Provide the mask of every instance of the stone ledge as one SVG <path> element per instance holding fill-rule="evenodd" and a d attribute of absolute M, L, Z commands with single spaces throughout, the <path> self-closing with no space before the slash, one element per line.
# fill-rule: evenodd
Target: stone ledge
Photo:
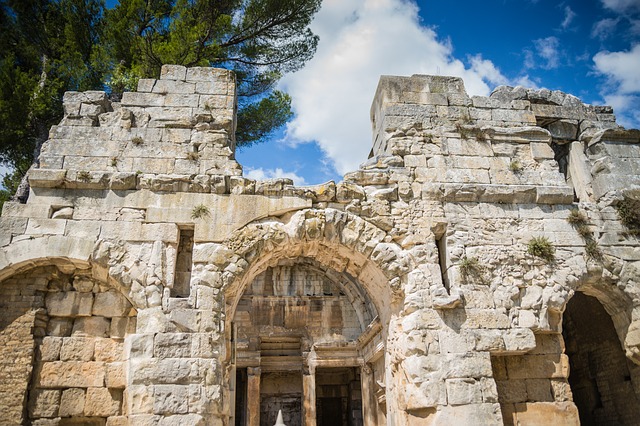
<path fill-rule="evenodd" d="M 422 187 L 422 199 L 432 199 L 444 201 L 465 202 L 514 203 L 525 204 L 573 204 L 573 189 L 568 186 L 560 186 L 556 187 L 529 185 L 511 185 L 447 183 L 425 183 Z"/>

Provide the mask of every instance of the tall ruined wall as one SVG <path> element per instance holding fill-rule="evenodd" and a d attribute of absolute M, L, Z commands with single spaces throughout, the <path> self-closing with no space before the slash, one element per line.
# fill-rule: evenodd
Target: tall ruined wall
<path fill-rule="evenodd" d="M 603 419 L 633 418 L 640 393 L 640 254 L 633 214 L 640 203 L 640 131 L 619 128 L 609 107 L 585 106 L 575 97 L 558 92 L 500 87 L 489 97 L 469 97 L 460 78 L 424 76 L 382 77 L 372 107 L 373 148 L 371 157 L 341 182 L 296 188 L 288 179 L 257 181 L 244 178 L 234 157 L 235 83 L 233 75 L 225 70 L 164 66 L 160 80 L 141 80 L 137 92 L 124 94 L 121 102 L 110 102 L 103 92 L 66 93 L 64 121 L 52 128 L 38 167 L 29 172 L 31 191 L 27 204 L 5 203 L 0 221 L 0 293 L 11 309 L 3 309 L 0 354 L 19 361 L 0 366 L 0 406 L 9 407 L 7 423 L 61 424 L 230 424 L 236 420 L 256 426 L 280 403 L 300 412 L 285 414 L 292 424 L 313 424 L 341 406 L 352 424 L 379 425 L 560 423 L 577 424 L 581 403 L 572 400 L 595 388 L 602 396 L 598 414 Z M 584 377 L 595 374 L 575 341 L 583 314 L 577 291 L 596 299 L 610 319 L 621 353 L 612 367 L 621 382 L 603 376 L 577 385 L 571 382 L 570 365 Z M 569 317 L 562 316 L 567 304 L 576 300 Z M 622 223 L 618 212 L 626 209 L 628 222 Z M 609 388 L 624 389 L 613 396 L 605 394 Z M 91 381 L 76 378 L 91 370 Z"/>

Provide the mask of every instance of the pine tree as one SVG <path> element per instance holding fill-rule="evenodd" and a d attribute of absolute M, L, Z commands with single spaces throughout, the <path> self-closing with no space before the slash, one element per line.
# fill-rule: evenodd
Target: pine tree
<path fill-rule="evenodd" d="M 66 90 L 85 90 L 101 88 L 107 65 L 100 39 L 102 29 L 104 4 L 102 0 L 0 0 L 0 103 L 0 162 L 11 167 L 14 172 L 5 177 L 3 183 L 5 188 L 0 195 L 0 200 L 4 201 L 17 189 L 18 184 L 26 188 L 26 180 L 22 178 L 28 169 L 39 156 L 40 148 L 47 138 L 50 126 L 58 122 L 62 115 L 62 96 Z M 24 198 L 27 194 L 23 189 L 20 196 Z"/>
<path fill-rule="evenodd" d="M 318 39 L 308 27 L 320 4 L 319 0 L 123 0 L 114 9 L 107 11 L 107 29 L 109 56 L 126 69 L 118 71 L 143 77 L 158 77 L 162 64 L 178 64 L 188 66 L 213 66 L 235 70 L 238 83 L 239 109 L 237 142 L 240 147 L 264 140 L 291 117 L 290 97 L 273 89 L 275 85 L 284 73 L 297 70 L 315 54 Z"/>

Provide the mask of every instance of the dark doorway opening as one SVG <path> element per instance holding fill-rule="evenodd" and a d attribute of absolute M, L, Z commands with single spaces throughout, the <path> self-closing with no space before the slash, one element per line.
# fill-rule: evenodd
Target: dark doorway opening
<path fill-rule="evenodd" d="M 634 388 L 634 381 L 640 379 L 640 368 L 627 359 L 611 318 L 599 301 L 596 298 L 577 292 L 568 303 L 563 318 L 563 335 L 570 364 L 569 382 L 582 425 L 628 425 L 637 424 L 640 420 L 640 400 Z"/>
<path fill-rule="evenodd" d="M 243 368 L 236 371 L 235 414 L 235 426 L 245 426 L 247 423 L 246 413 L 247 393 L 247 369 Z"/>
<path fill-rule="evenodd" d="M 358 368 L 317 368 L 316 373 L 316 408 L 317 426 L 362 426 L 363 424 L 360 374 Z"/>

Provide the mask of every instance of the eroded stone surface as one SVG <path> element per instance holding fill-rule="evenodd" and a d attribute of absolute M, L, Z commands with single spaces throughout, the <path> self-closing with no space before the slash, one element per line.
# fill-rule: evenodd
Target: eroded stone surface
<path fill-rule="evenodd" d="M 235 77 L 226 70 L 164 66 L 159 80 L 141 79 L 137 91 L 125 94 L 121 103 L 111 103 L 103 92 L 66 93 L 64 117 L 43 147 L 39 167 L 30 171 L 31 194 L 27 204 L 5 203 L 0 224 L 0 415 L 23 424 L 227 424 L 275 421 L 276 406 L 287 406 L 286 424 L 310 424 L 334 411 L 343 411 L 353 425 L 576 424 L 580 416 L 573 400 L 583 392 L 569 385 L 570 356 L 581 357 L 579 346 L 566 349 L 562 335 L 565 307 L 577 291 L 596 298 L 612 320 L 624 369 L 631 396 L 640 390 L 640 250 L 635 231 L 620 220 L 616 207 L 640 199 L 640 132 L 619 127 L 609 107 L 584 105 L 576 97 L 555 91 L 500 87 L 489 97 L 468 97 L 459 78 L 426 76 L 382 77 L 371 110 L 374 133 L 372 156 L 341 181 L 300 188 L 287 179 L 256 181 L 244 178 L 234 157 Z"/>

